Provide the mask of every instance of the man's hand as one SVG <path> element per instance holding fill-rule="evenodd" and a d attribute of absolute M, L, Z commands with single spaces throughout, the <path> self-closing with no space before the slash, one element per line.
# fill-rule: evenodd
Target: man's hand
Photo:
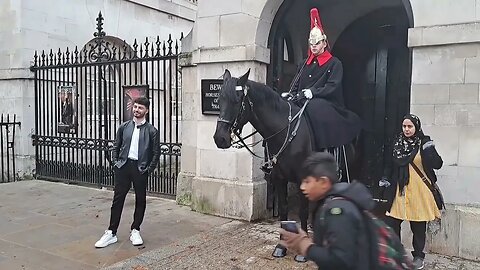
<path fill-rule="evenodd" d="M 280 244 L 288 248 L 293 250 L 299 254 L 303 256 L 306 256 L 307 251 L 310 246 L 314 244 L 310 237 L 308 236 L 306 232 L 300 229 L 298 234 L 286 231 L 287 230 L 281 229 L 280 230 L 281 239 Z"/>
<path fill-rule="evenodd" d="M 287 98 L 292 95 L 288 92 L 283 92 L 282 94 L 281 92 L 281 97 L 283 98 Z"/>
<path fill-rule="evenodd" d="M 309 89 L 303 89 L 302 92 L 305 97 L 310 100 L 311 99 L 313 98 L 313 94 L 311 90 Z"/>

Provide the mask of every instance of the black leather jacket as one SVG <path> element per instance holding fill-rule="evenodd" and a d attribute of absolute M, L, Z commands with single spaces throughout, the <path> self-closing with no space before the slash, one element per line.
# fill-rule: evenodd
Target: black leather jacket
<path fill-rule="evenodd" d="M 150 174 L 155 169 L 158 163 L 160 155 L 160 151 L 159 132 L 154 126 L 147 122 L 139 126 L 140 130 L 139 138 L 138 157 L 138 168 L 141 173 L 149 172 Z M 133 120 L 125 122 L 118 128 L 114 144 L 113 157 L 114 167 L 121 168 L 127 162 L 129 153 L 131 140 L 135 124 Z"/>

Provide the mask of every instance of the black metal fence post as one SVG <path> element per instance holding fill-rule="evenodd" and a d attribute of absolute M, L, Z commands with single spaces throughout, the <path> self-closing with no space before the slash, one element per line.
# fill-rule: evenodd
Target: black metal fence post
<path fill-rule="evenodd" d="M 12 118 L 8 115 L 1 114 L 0 121 L 0 154 L 1 182 L 3 183 L 8 182 L 12 182 L 18 180 L 18 177 L 16 169 L 15 144 L 15 136 L 16 130 L 21 124 L 17 119 L 15 113 Z"/>

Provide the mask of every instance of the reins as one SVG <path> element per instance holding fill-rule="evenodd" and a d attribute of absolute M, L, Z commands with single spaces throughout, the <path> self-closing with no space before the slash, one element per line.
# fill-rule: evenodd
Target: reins
<path fill-rule="evenodd" d="M 234 145 L 239 145 L 238 149 L 243 147 L 247 149 L 252 156 L 265 160 L 266 160 L 262 167 L 266 166 L 266 168 L 271 169 L 277 162 L 279 157 L 293 140 L 296 135 L 300 125 L 300 120 L 309 101 L 308 99 L 298 112 L 292 117 L 292 106 L 290 102 L 287 102 L 289 109 L 288 124 L 277 132 L 259 141 L 249 144 L 245 142 L 246 139 L 251 137 L 259 131 L 256 131 L 244 137 L 242 137 L 237 127 L 240 119 L 246 110 L 246 105 L 245 100 L 247 100 L 250 107 L 250 111 L 254 117 L 258 119 L 254 111 L 253 104 L 248 95 L 248 87 L 237 86 L 235 90 L 244 92 L 240 109 L 232 125 L 232 133 L 239 139 L 231 144 Z M 287 134 L 282 145 L 276 154 L 272 155 L 269 154 L 268 140 L 269 140 L 281 133 L 287 129 Z M 266 157 L 262 157 L 254 153 L 251 148 L 265 141 Z M 232 122 L 219 117 L 218 121 L 230 124 Z M 292 132 L 291 127 L 294 122 L 295 122 Z"/>

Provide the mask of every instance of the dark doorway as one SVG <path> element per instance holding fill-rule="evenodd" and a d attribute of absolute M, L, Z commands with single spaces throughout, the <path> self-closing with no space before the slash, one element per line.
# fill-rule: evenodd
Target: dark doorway
<path fill-rule="evenodd" d="M 411 63 L 411 52 L 407 46 L 408 28 L 408 19 L 403 8 L 383 8 L 372 12 L 352 23 L 338 38 L 333 48 L 333 54 L 341 60 L 344 66 L 344 94 L 346 106 L 360 116 L 364 122 L 364 130 L 356 150 L 359 158 L 352 171 L 353 176 L 369 184 L 374 184 L 383 176 L 384 160 L 391 152 L 392 139 L 399 130 L 401 118 L 409 111 L 410 97 Z"/>
<path fill-rule="evenodd" d="M 400 119 L 409 111 L 410 97 L 411 63 L 411 52 L 407 45 L 408 29 L 412 23 L 407 14 L 407 10 L 399 0 L 395 6 L 372 8 L 362 16 L 353 21 L 339 33 L 328 32 L 328 26 L 336 26 L 335 20 L 346 20 L 337 16 L 329 16 L 330 21 L 323 22 L 326 28 L 327 35 L 337 37 L 333 44 L 332 53 L 342 61 L 344 68 L 344 93 L 346 105 L 349 109 L 357 113 L 364 121 L 365 130 L 359 140 L 357 153 L 358 157 L 356 164 L 351 168 L 353 177 L 369 185 L 377 182 L 383 174 L 385 156 L 390 154 L 391 148 L 391 141 L 396 133 L 400 131 Z M 307 14 L 312 4 L 308 1 L 296 7 L 293 1 L 285 0 L 280 8 L 274 21 L 269 39 L 269 46 L 271 50 L 271 64 L 268 70 L 267 83 L 279 92 L 288 91 L 290 83 L 296 71 L 296 66 L 306 54 L 306 38 L 301 38 L 304 34 L 308 34 L 308 30 L 303 31 L 298 28 L 300 20 L 305 20 L 305 27 L 309 28 L 309 20 L 297 14 Z M 328 13 L 328 7 L 325 3 L 323 8 L 319 4 L 320 12 Z M 299 18 L 296 20 L 290 20 L 291 16 Z M 346 4 L 346 0 L 341 3 Z"/>

